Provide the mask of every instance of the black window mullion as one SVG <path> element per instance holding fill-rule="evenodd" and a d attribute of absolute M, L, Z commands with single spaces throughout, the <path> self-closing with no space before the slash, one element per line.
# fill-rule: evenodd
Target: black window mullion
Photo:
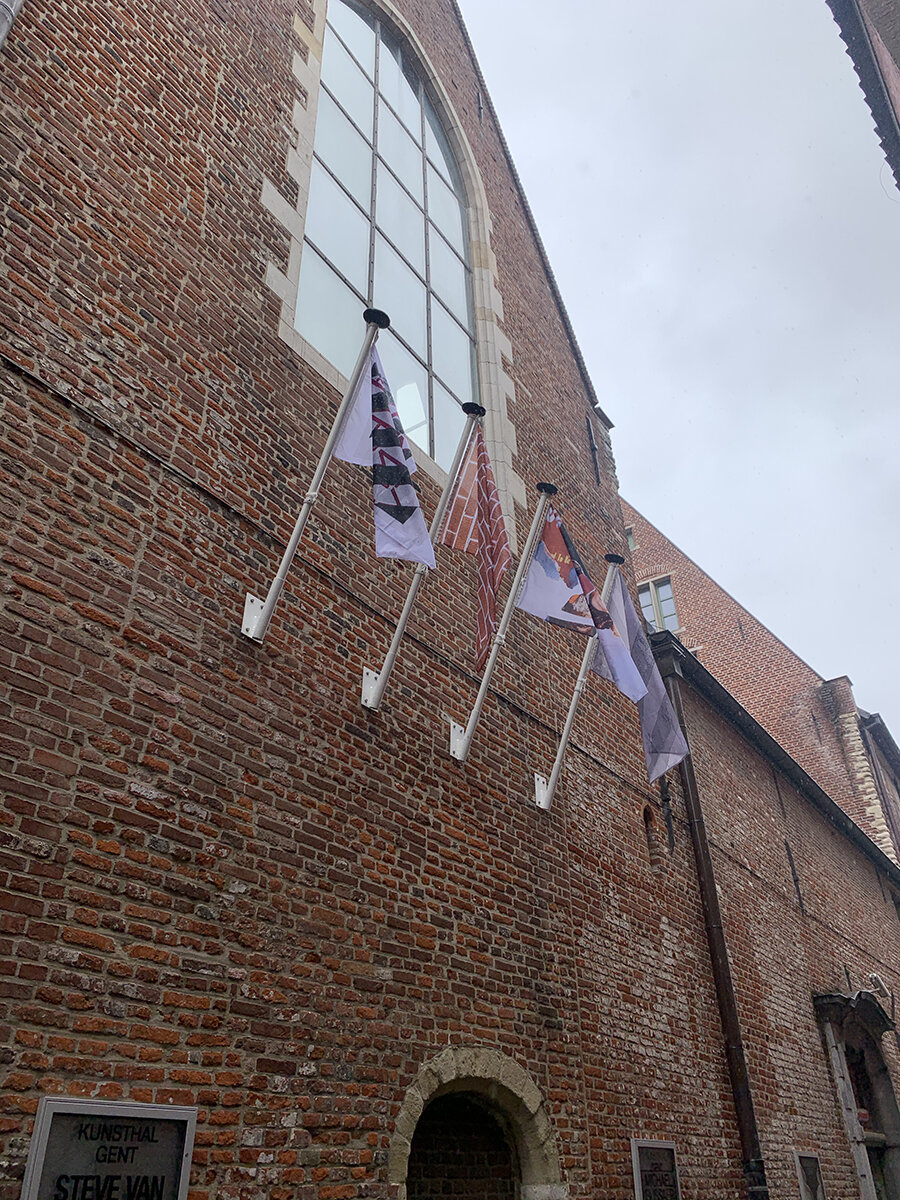
<path fill-rule="evenodd" d="M 373 144 L 373 139 L 368 136 L 359 126 L 354 119 L 344 107 L 340 100 L 325 82 L 320 85 L 338 108 L 341 114 L 346 118 L 353 128 L 371 148 Z M 377 109 L 377 93 L 376 95 L 376 111 Z"/>
<path fill-rule="evenodd" d="M 432 295 L 430 261 L 430 238 L 428 213 L 427 162 L 425 134 L 425 104 L 424 89 L 420 79 L 419 84 L 420 118 L 420 145 L 423 183 L 423 206 L 425 242 L 426 326 L 426 343 L 428 358 L 428 374 L 429 453 L 435 461 L 434 382 L 431 315 L 432 307 Z"/>

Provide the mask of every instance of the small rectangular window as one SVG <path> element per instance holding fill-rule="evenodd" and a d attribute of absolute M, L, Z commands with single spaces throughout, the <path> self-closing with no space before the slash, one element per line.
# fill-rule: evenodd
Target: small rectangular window
<path fill-rule="evenodd" d="M 679 628 L 679 623 L 675 605 L 671 577 L 663 577 L 638 586 L 638 594 L 644 618 L 649 629 L 654 632 L 665 629 L 677 632 Z"/>
<path fill-rule="evenodd" d="M 635 542 L 633 530 L 631 527 L 625 529 L 625 535 L 628 547 L 631 552 L 635 549 Z"/>
<path fill-rule="evenodd" d="M 671 1142 L 633 1139 L 631 1143 L 635 1191 L 636 1200 L 680 1200 L 675 1144 Z"/>
<path fill-rule="evenodd" d="M 818 1156 L 814 1154 L 794 1151 L 799 1183 L 801 1200 L 826 1200 L 826 1198 Z"/>

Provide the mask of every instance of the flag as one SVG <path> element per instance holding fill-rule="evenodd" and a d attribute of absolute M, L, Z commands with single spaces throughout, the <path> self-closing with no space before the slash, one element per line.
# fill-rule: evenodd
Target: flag
<path fill-rule="evenodd" d="M 424 563 L 434 570 L 435 563 L 434 553 L 411 475 L 416 465 L 403 430 L 377 351 L 373 346 L 369 371 L 364 371 L 333 452 L 334 456 L 348 462 L 371 467 L 373 475 L 376 556 Z"/>
<path fill-rule="evenodd" d="M 501 581 L 511 562 L 510 547 L 487 447 L 480 425 L 476 425 L 464 460 L 460 468 L 457 484 L 443 528 L 441 544 L 476 556 L 478 567 L 478 599 L 476 637 L 476 665 L 481 670 L 485 665 L 496 623 L 496 601 Z"/>
<path fill-rule="evenodd" d="M 640 620 L 629 595 L 622 572 L 617 570 L 607 603 L 614 623 L 625 637 L 630 655 L 646 686 L 646 694 L 638 702 L 643 744 L 649 779 L 651 783 L 680 762 L 690 752 L 662 680 Z M 611 664 L 604 653 L 606 647 L 599 644 L 591 668 L 604 678 L 614 679 Z"/>
<path fill-rule="evenodd" d="M 589 636 L 596 636 L 604 648 L 605 662 L 608 658 L 614 672 L 610 677 L 622 693 L 635 702 L 646 694 L 647 688 L 631 658 L 627 647 L 616 631 L 614 621 L 586 570 L 578 552 L 555 510 L 550 507 L 548 511 L 541 537 L 534 553 L 517 607 L 551 623 L 574 629 Z"/>

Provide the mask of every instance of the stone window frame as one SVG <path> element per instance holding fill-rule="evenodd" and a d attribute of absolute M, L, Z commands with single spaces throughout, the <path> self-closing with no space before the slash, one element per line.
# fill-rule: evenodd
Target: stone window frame
<path fill-rule="evenodd" d="M 517 551 L 515 503 L 529 509 L 524 480 L 513 467 L 517 452 L 516 430 L 509 414 L 516 390 L 504 364 L 513 363 L 512 346 L 503 329 L 503 301 L 496 282 L 497 264 L 490 242 L 492 222 L 484 185 L 471 147 L 439 75 L 411 27 L 389 0 L 360 0 L 386 23 L 414 60 L 453 153 L 467 201 L 472 297 L 479 401 L 485 408 L 484 430 L 513 553 Z M 297 186 L 297 202 L 291 203 L 266 176 L 263 180 L 260 202 L 289 234 L 290 242 L 287 270 L 269 260 L 264 281 L 281 301 L 278 336 L 339 393 L 346 389 L 347 379 L 295 330 L 295 317 L 314 144 L 326 14 L 328 0 L 312 0 L 302 15 L 295 15 L 293 29 L 306 52 L 294 51 L 291 70 L 298 89 L 292 112 L 291 144 L 287 151 L 286 170 Z M 445 471 L 417 446 L 416 463 L 441 485 L 447 480 Z"/>

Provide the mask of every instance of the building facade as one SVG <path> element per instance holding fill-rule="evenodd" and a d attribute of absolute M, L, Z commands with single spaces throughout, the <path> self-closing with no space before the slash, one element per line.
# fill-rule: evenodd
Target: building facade
<path fill-rule="evenodd" d="M 359 705 L 362 671 L 381 662 L 410 582 L 409 567 L 372 556 L 371 487 L 360 469 L 333 462 L 264 643 L 240 633 L 245 594 L 266 594 L 340 399 L 369 302 L 393 317 L 378 345 L 418 458 L 422 507 L 433 514 L 468 398 L 480 399 L 509 537 L 518 556 L 542 480 L 559 484 L 559 509 L 592 568 L 626 546 L 609 435 L 457 10 L 448 0 L 187 2 L 138 7 L 89 0 L 69 8 L 31 0 L 2 48 L 0 151 L 5 189 L 1 270 L 3 803 L 0 818 L 0 1196 L 18 1197 L 41 1097 L 77 1097 L 196 1108 L 191 1199 L 348 1200 L 352 1197 L 521 1196 L 523 1200 L 674 1195 L 675 1168 L 684 1197 L 803 1196 L 898 1196 L 900 1058 L 891 1018 L 900 949 L 900 872 L 892 859 L 705 665 L 663 637 L 658 648 L 693 750 L 660 789 L 647 784 L 636 709 L 603 680 L 590 678 L 553 809 L 533 805 L 533 775 L 551 764 L 583 647 L 576 638 L 517 614 L 467 763 L 448 754 L 448 721 L 464 719 L 474 699 L 475 564 L 444 550 L 415 610 L 386 702 L 377 713 Z M 100 1200 L 93 1182 L 70 1200 Z"/>
<path fill-rule="evenodd" d="M 875 128 L 896 183 L 900 186 L 900 9 L 894 0 L 827 0 L 860 81 L 862 91 L 875 123 Z"/>
<path fill-rule="evenodd" d="M 880 716 L 858 709 L 848 676 L 826 681 L 630 505 L 622 503 L 643 612 L 651 628 L 671 630 L 895 863 L 900 845 L 900 806 L 898 798 L 900 752 Z"/>

